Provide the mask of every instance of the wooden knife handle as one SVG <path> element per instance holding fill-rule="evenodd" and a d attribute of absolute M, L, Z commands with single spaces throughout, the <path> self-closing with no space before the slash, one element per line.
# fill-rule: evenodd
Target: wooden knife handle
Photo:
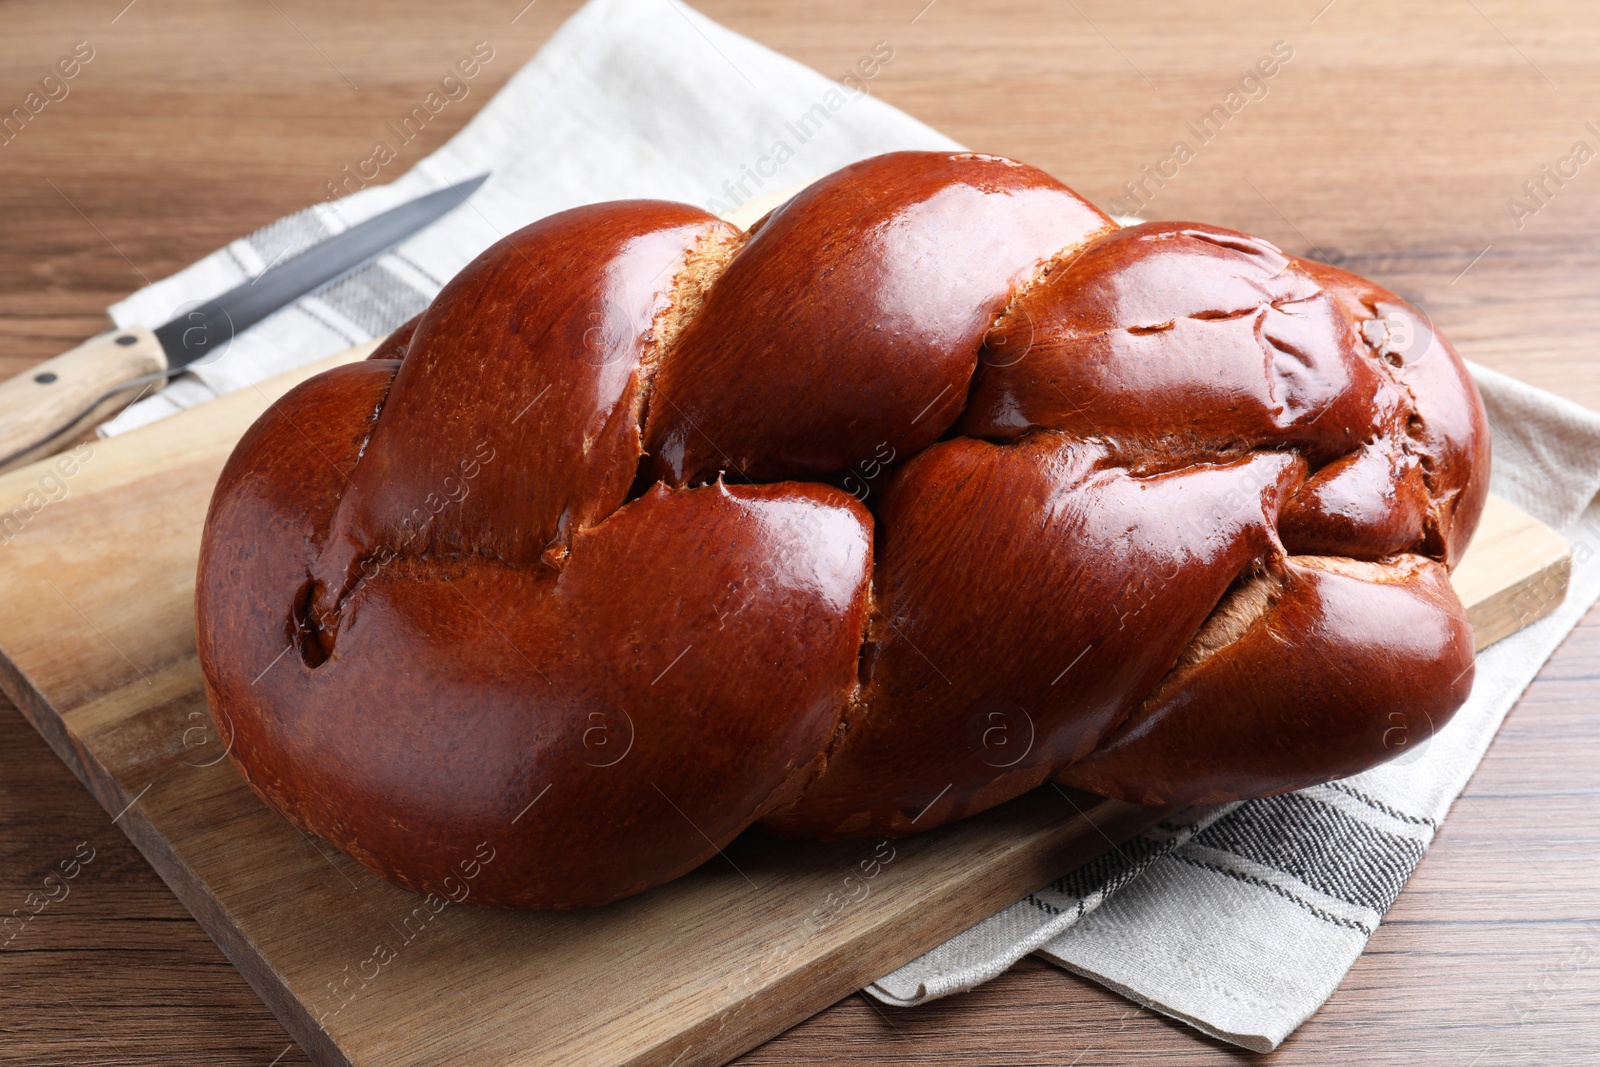
<path fill-rule="evenodd" d="M 106 332 L 19 375 L 0 384 L 0 471 L 58 452 L 69 445 L 78 435 L 127 406 L 143 390 L 145 396 L 165 385 L 162 378 L 129 386 L 133 380 L 164 373 L 168 367 L 166 355 L 153 332 L 138 326 Z"/>

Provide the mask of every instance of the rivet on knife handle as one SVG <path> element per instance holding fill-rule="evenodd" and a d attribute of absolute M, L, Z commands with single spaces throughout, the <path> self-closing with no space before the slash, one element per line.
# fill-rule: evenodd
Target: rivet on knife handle
<path fill-rule="evenodd" d="M 163 385 L 169 362 L 153 331 L 137 326 L 103 333 L 0 384 L 0 471 L 54 453 L 83 432 L 122 409 L 143 392 L 147 395 Z"/>

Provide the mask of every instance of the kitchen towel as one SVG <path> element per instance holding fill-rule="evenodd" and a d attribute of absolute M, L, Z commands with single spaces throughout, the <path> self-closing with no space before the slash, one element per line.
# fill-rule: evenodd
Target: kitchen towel
<path fill-rule="evenodd" d="M 1600 417 L 1491 371 L 1474 369 L 1495 425 L 1495 490 L 1567 534 L 1575 544 L 1572 590 L 1559 612 L 1482 653 L 1470 703 L 1436 737 L 1414 739 L 1399 759 L 1356 778 L 1267 800 L 1187 812 L 976 926 L 867 988 L 880 1001 L 910 1006 L 973 987 L 1032 951 L 1207 1032 L 1256 1050 L 1272 1049 L 1332 993 L 1408 877 L 1517 695 L 1600 591 L 1600 506 Z M 404 143 L 386 144 L 396 159 L 329 175 L 330 186 L 353 192 L 274 223 L 110 308 L 117 325 L 164 323 L 176 311 L 257 275 L 273 262 L 399 202 L 487 171 L 493 177 L 465 206 L 388 254 L 241 334 L 218 357 L 120 416 L 105 432 L 119 432 L 384 334 L 422 308 L 449 276 L 497 238 L 546 214 L 585 202 L 639 196 L 685 200 L 719 214 L 874 153 L 901 148 L 955 149 L 956 143 L 870 96 L 872 79 L 895 60 L 892 41 L 862 41 L 859 59 L 833 81 L 707 20 L 674 0 L 595 0 L 578 12 L 457 136 L 388 184 L 360 188 L 363 173 L 406 165 Z M 463 52 L 481 64 L 497 62 L 492 41 L 463 42 Z M 472 91 L 461 67 L 449 96 Z"/>

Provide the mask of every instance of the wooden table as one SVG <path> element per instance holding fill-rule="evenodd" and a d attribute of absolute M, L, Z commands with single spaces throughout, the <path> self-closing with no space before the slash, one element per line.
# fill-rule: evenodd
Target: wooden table
<path fill-rule="evenodd" d="M 841 74 L 882 40 L 895 50 L 871 90 L 967 143 L 1037 163 L 1104 204 L 1187 141 L 1195 154 L 1147 203 L 1149 217 L 1191 217 L 1245 229 L 1376 278 L 1426 308 L 1467 356 L 1600 409 L 1600 159 L 1558 185 L 1540 170 L 1562 166 L 1577 139 L 1600 151 L 1600 16 L 1580 1 L 1451 0 L 1405 5 L 1365 0 L 1123 5 L 1104 0 L 938 0 L 767 2 L 707 0 L 707 14 L 827 73 Z M 11 375 L 101 329 L 108 302 L 313 199 L 476 40 L 497 50 L 466 104 L 449 106 L 407 151 L 406 164 L 440 144 L 576 7 L 572 0 L 354 3 L 285 0 L 253 5 L 173 0 L 15 0 L 0 10 L 0 111 L 9 113 L 76 42 L 88 41 L 95 58 L 0 153 L 0 373 Z M 1594 715 L 1600 620 L 1588 619 L 1556 654 L 1513 714 L 1421 867 L 1339 992 L 1271 1061 L 1276 1064 L 1492 1065 L 1600 1062 L 1600 719 Z M 305 1064 L 307 1060 L 95 803 L 15 713 L 0 707 L 0 903 L 17 907 L 60 859 L 95 851 L 71 892 L 0 953 L 0 1064 Z M 1250 1058 L 1043 964 L 1029 963 L 974 993 L 915 1011 L 888 1010 L 857 995 L 745 1057 L 749 1064 L 914 1062 L 1036 1064 L 1224 1063 Z M 1294 56 L 1207 144 L 1188 131 L 1280 40 Z M 1539 201 L 1527 199 L 1527 180 L 1545 181 Z"/>

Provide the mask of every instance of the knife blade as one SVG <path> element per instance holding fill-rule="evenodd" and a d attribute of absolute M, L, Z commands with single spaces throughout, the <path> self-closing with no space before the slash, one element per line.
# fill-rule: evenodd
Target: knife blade
<path fill-rule="evenodd" d="M 184 369 L 216 357 L 237 334 L 385 252 L 465 202 L 489 177 L 487 173 L 408 201 L 323 240 L 223 294 L 185 310 L 153 330 L 138 326 L 110 330 L 0 385 L 0 471 L 49 455 Z"/>

